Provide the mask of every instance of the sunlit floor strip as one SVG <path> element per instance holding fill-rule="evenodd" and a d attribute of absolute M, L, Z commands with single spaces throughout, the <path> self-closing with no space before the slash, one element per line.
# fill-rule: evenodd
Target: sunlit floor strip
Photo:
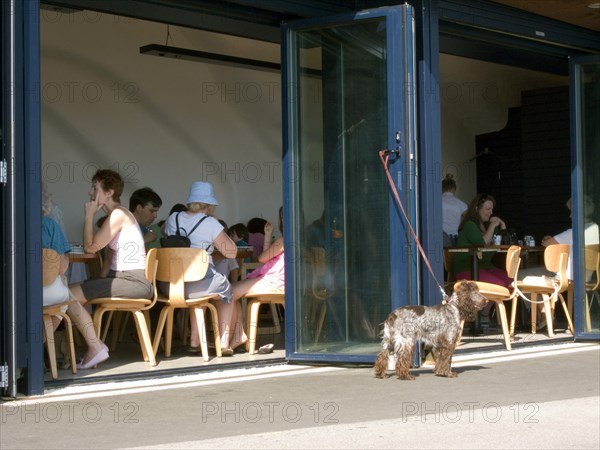
<path fill-rule="evenodd" d="M 312 374 L 316 373 L 343 370 L 343 368 L 331 367 L 319 367 L 292 365 L 278 365 L 267 367 L 236 369 L 208 373 L 185 375 L 177 375 L 167 378 L 101 383 L 102 384 L 69 386 L 49 391 L 42 396 L 25 398 L 15 400 L 20 404 L 31 402 L 39 403 L 43 402 L 76 400 L 86 398 L 93 398 L 135 394 L 153 391 L 175 389 L 256 380 L 266 378 L 282 377 L 298 375 L 308 372 Z"/>
<path fill-rule="evenodd" d="M 563 344 L 556 344 L 544 346 L 538 346 L 514 349 L 511 351 L 504 350 L 498 351 L 491 351 L 483 353 L 466 354 L 453 356 L 452 363 L 452 367 L 462 367 L 475 364 L 488 364 L 526 359 L 559 355 L 566 352 L 571 353 L 586 351 L 596 351 L 600 350 L 600 345 L 596 343 L 567 343 Z"/>
<path fill-rule="evenodd" d="M 43 396 L 18 399 L 14 401 L 5 402 L 2 406 L 17 402 L 22 405 L 31 402 L 39 403 L 43 402 L 68 401 L 89 398 L 94 398 L 134 394 L 160 390 L 177 389 L 263 379 L 268 378 L 322 373 L 335 371 L 352 370 L 345 367 L 337 367 L 331 366 L 321 367 L 294 365 L 277 365 L 268 367 L 248 368 L 197 374 L 175 376 L 167 378 L 103 383 L 94 385 L 70 386 L 46 392 Z M 562 344 L 516 349 L 510 352 L 502 351 L 458 355 L 453 358 L 453 367 L 460 367 L 478 364 L 488 364 L 558 355 L 569 353 L 588 351 L 598 351 L 600 347 L 598 343 L 568 343 Z M 425 365 L 422 370 L 430 370 L 430 366 Z"/>

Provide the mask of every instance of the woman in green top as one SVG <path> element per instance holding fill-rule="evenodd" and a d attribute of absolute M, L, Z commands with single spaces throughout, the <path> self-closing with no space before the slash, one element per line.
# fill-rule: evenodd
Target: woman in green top
<path fill-rule="evenodd" d="M 479 194 L 472 200 L 464 214 L 458 231 L 457 246 L 485 246 L 491 243 L 496 229 L 505 230 L 507 225 L 500 218 L 492 215 L 496 200 L 492 196 L 485 194 Z M 478 264 L 479 272 L 478 280 L 507 287 L 512 283 L 505 270 L 499 268 L 493 265 L 492 260 L 495 252 L 483 252 Z M 456 280 L 471 279 L 470 264 L 470 255 L 461 253 L 456 253 L 453 258 L 453 267 Z"/>

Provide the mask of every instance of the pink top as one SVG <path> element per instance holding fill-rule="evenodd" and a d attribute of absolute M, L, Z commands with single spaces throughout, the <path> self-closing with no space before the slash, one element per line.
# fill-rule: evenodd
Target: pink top
<path fill-rule="evenodd" d="M 272 258 L 264 264 L 248 274 L 246 277 L 248 279 L 259 278 L 273 286 L 274 290 L 285 291 L 285 275 L 284 252 L 281 253 Z"/>
<path fill-rule="evenodd" d="M 265 235 L 261 233 L 249 233 L 248 244 L 253 247 L 253 256 L 258 258 L 263 251 L 264 239 Z"/>

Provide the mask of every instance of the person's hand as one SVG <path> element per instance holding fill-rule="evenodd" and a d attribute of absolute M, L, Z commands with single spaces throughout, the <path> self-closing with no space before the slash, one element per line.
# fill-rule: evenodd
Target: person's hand
<path fill-rule="evenodd" d="M 489 221 L 492 226 L 497 227 L 499 226 L 501 229 L 505 229 L 506 227 L 505 223 L 498 217 L 494 216 L 490 218 L 490 221 Z"/>
<path fill-rule="evenodd" d="M 273 225 L 269 222 L 266 222 L 264 228 L 265 235 L 270 234 L 272 235 L 274 229 Z"/>
<path fill-rule="evenodd" d="M 90 201 L 85 203 L 85 213 L 86 217 L 91 217 L 93 218 L 97 212 L 101 209 L 101 204 L 100 206 L 98 202 L 97 197 Z"/>

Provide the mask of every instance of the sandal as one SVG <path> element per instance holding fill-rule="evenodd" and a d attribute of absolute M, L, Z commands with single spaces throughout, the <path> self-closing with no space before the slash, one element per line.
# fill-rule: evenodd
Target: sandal
<path fill-rule="evenodd" d="M 260 354 L 268 354 L 273 352 L 274 346 L 273 344 L 266 344 L 258 349 L 257 353 Z"/>

